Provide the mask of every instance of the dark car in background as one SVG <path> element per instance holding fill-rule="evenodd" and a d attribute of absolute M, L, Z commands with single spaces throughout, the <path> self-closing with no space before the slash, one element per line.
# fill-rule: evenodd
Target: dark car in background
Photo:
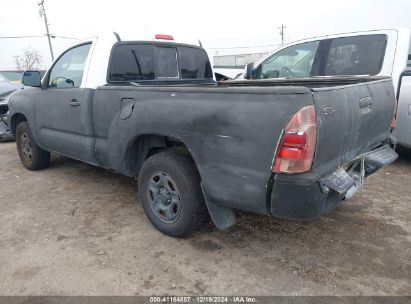
<path fill-rule="evenodd" d="M 24 88 L 24 85 L 22 85 L 22 78 L 24 71 L 12 70 L 6 71 L 0 71 L 0 142 L 14 140 L 14 138 L 11 132 L 7 123 L 7 120 L 9 112 L 8 101 L 10 96 L 16 91 Z M 41 77 L 43 77 L 46 72 L 44 69 L 39 71 Z"/>
<path fill-rule="evenodd" d="M 7 124 L 7 119 L 9 112 L 8 104 L 9 98 L 14 92 L 24 87 L 18 84 L 12 83 L 6 78 L 0 75 L 0 142 L 14 139 Z"/>

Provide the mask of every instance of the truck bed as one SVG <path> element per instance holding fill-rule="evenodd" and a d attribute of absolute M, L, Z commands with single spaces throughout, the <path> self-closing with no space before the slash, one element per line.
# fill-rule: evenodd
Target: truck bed
<path fill-rule="evenodd" d="M 251 87 L 282 86 L 302 86 L 307 87 L 312 89 L 319 88 L 340 86 L 349 85 L 368 82 L 372 81 L 385 80 L 390 77 L 382 76 L 338 76 L 340 77 L 332 76 L 326 76 L 324 77 L 298 78 L 286 79 L 288 78 L 271 79 L 249 80 L 234 80 L 222 81 L 218 83 L 219 86 L 228 87 L 244 87 L 242 86 Z"/>
<path fill-rule="evenodd" d="M 135 174 L 121 156 L 126 151 L 130 141 L 138 134 L 158 134 L 177 138 L 186 145 L 192 154 L 202 177 L 203 188 L 216 203 L 229 207 L 263 213 L 271 209 L 266 204 L 266 191 L 271 182 L 271 167 L 282 132 L 290 118 L 300 107 L 315 104 L 317 119 L 317 144 L 312 171 L 296 175 L 276 174 L 275 181 L 301 181 L 316 183 L 339 167 L 344 166 L 361 154 L 380 146 L 390 139 L 390 123 L 392 118 L 394 94 L 390 77 L 332 77 L 304 79 L 257 81 L 231 81 L 221 82 L 216 85 L 137 85 L 107 86 L 99 87 L 93 95 L 94 104 L 102 105 L 93 107 L 94 127 L 96 138 L 96 150 L 101 162 L 122 173 L 131 176 Z M 117 120 L 120 101 L 125 98 L 133 100 L 129 119 Z"/>

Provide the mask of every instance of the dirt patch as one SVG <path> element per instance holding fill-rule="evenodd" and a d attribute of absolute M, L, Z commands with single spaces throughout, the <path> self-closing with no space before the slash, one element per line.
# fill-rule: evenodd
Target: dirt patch
<path fill-rule="evenodd" d="M 324 295 L 411 295 L 411 157 L 402 157 L 395 163 L 369 178 L 365 187 L 355 198 L 342 204 L 329 214 L 310 222 L 287 221 L 246 213 L 239 213 L 237 225 L 225 231 L 219 231 L 210 222 L 200 231 L 185 239 L 176 239 L 164 236 L 150 225 L 137 198 L 135 180 L 59 156 L 53 157 L 50 168 L 36 172 L 27 171 L 21 165 L 13 143 L 0 144 L 0 221 L 2 225 L 0 232 L 0 295 L 106 295 L 162 294 L 191 295 L 199 294 Z"/>

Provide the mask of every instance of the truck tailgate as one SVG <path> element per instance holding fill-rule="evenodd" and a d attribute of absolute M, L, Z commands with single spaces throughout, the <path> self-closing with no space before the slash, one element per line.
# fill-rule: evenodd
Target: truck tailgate
<path fill-rule="evenodd" d="M 390 126 L 393 115 L 395 95 L 391 79 L 387 79 L 336 87 L 316 88 L 312 89 L 317 115 L 317 143 L 313 166 L 313 172 L 321 176 L 328 173 L 336 168 L 349 162 L 360 154 L 374 149 L 390 136 Z"/>

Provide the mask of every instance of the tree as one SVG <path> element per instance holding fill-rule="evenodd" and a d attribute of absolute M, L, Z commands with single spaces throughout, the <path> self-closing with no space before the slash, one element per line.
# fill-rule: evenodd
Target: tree
<path fill-rule="evenodd" d="M 36 50 L 30 47 L 25 49 L 24 50 L 22 55 L 17 55 L 12 58 L 14 58 L 15 66 L 17 70 L 32 70 L 39 69 L 42 63 L 43 59 L 43 58 L 40 53 Z"/>

